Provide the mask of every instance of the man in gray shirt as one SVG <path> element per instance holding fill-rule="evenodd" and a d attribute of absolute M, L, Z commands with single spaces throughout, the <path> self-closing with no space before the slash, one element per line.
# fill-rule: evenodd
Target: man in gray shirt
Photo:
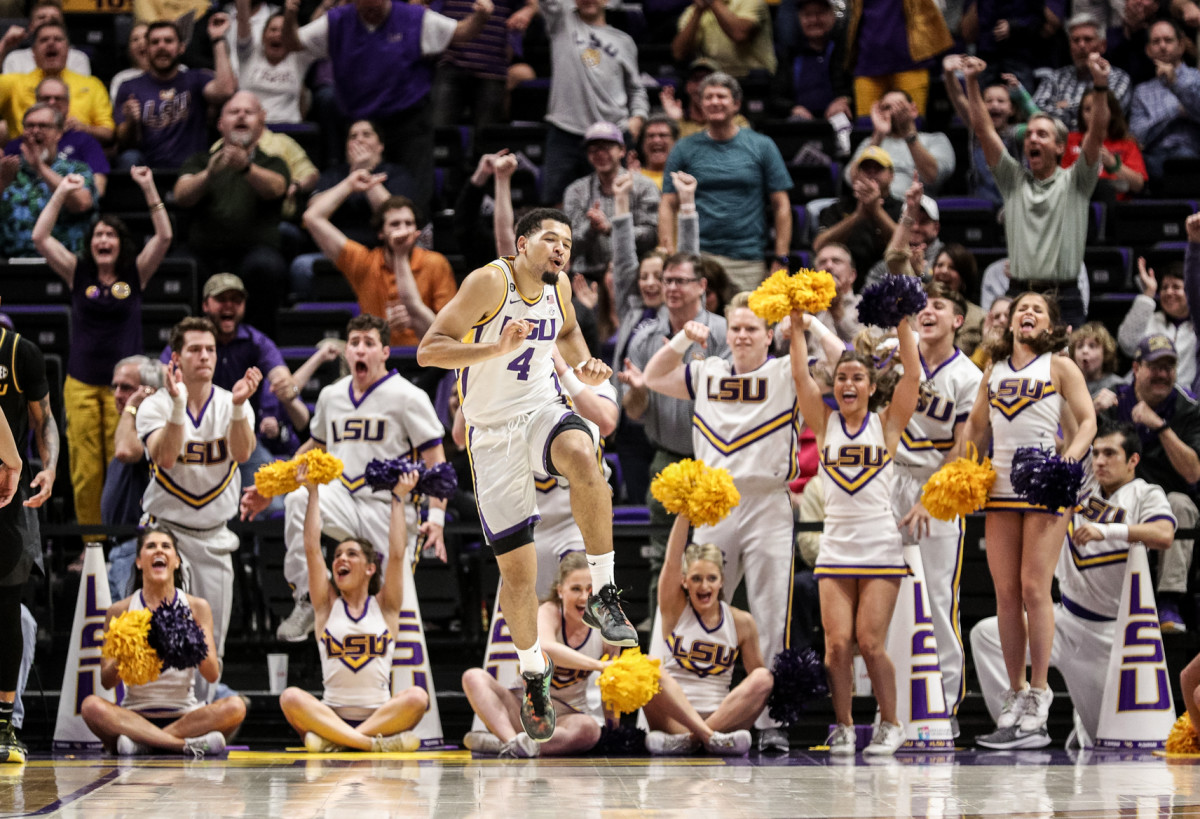
<path fill-rule="evenodd" d="M 1089 128 L 1082 141 L 1080 160 L 1064 171 L 1059 165 L 1067 139 L 1066 125 L 1045 113 L 1034 114 L 1028 121 L 1024 150 L 1030 166 L 1026 170 L 1009 154 L 994 127 L 983 102 L 978 77 L 987 65 L 978 58 L 966 57 L 961 63 L 966 78 L 972 125 L 1004 201 L 1006 243 L 1009 256 L 1010 296 L 1030 290 L 1055 295 L 1065 324 L 1079 328 L 1087 319 L 1077 280 L 1086 242 L 1090 197 L 1098 181 L 1100 154 L 1110 117 L 1105 94 L 1095 94 Z M 1097 52 L 1090 55 L 1087 63 L 1096 89 L 1106 90 L 1111 67 Z"/>

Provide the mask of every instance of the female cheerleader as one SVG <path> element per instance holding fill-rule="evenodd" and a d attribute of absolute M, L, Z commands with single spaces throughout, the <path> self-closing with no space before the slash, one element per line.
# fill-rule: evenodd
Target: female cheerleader
<path fill-rule="evenodd" d="M 897 716 L 894 668 L 885 650 L 887 631 L 893 615 L 902 576 L 910 572 L 903 559 L 902 540 L 891 511 L 894 476 L 892 457 L 918 402 L 921 370 L 916 335 L 906 317 L 897 328 L 899 356 L 904 371 L 889 397 L 878 383 L 873 358 L 851 350 L 841 355 L 834 369 L 833 395 L 838 409 L 829 409 L 807 366 L 807 350 L 802 334 L 799 338 L 799 351 L 793 349 L 792 360 L 801 412 L 816 436 L 825 475 L 823 482 L 826 518 L 814 575 L 818 578 L 829 685 L 838 724 L 829 739 L 831 755 L 854 755 L 856 739 L 851 711 L 852 689 L 852 646 L 856 641 L 876 695 L 881 719 L 864 754 L 892 755 L 905 741 L 905 732 Z M 794 313 L 791 320 L 814 324 L 810 316 Z M 887 409 L 877 412 L 873 408 L 889 401 Z"/>
<path fill-rule="evenodd" d="M 749 729 L 764 707 L 773 686 L 773 676 L 763 663 L 756 623 L 750 613 L 734 608 L 720 599 L 724 580 L 723 554 L 715 544 L 688 544 L 689 518 L 679 514 L 671 530 L 658 585 L 661 632 L 669 656 L 664 662 L 663 691 L 643 708 L 652 731 L 647 736 L 647 751 L 657 755 L 686 754 L 703 744 L 711 754 L 740 755 L 748 752 L 750 741 Z M 731 688 L 734 664 L 740 654 L 747 676 L 739 685 Z"/>
<path fill-rule="evenodd" d="M 280 695 L 280 704 L 286 719 L 303 738 L 308 752 L 323 753 L 352 749 L 377 752 L 416 751 L 421 741 L 411 730 L 425 714 L 429 700 L 426 690 L 416 687 L 391 695 L 391 669 L 403 593 L 403 572 L 409 568 L 405 558 L 406 543 L 405 500 L 415 485 L 419 474 L 414 470 L 400 476 L 392 492 L 387 567 L 381 582 L 380 571 L 381 556 L 371 544 L 359 538 L 342 541 L 335 549 L 330 583 L 321 546 L 321 524 L 318 485 L 305 481 L 306 471 L 302 468 L 296 477 L 309 489 L 304 525 L 304 543 L 308 570 L 310 599 L 315 612 L 315 632 L 322 663 L 324 694 L 321 701 L 298 687 L 289 687 Z"/>
<path fill-rule="evenodd" d="M 1068 345 L 1066 328 L 1059 324 L 1058 304 L 1051 298 L 1026 291 L 1010 305 L 1008 329 L 991 351 L 992 359 L 966 425 L 965 438 L 986 453 L 990 439 L 997 476 L 986 509 L 987 558 L 995 589 L 1000 639 L 1010 683 L 995 732 L 977 738 L 977 743 L 990 748 L 1036 748 L 1049 744 L 1046 722 L 1053 695 L 1047 681 L 1054 630 L 1051 583 L 1071 515 L 1024 502 L 1013 490 L 1010 480 L 1012 456 L 1019 447 L 1035 446 L 1053 451 L 1060 422 L 1068 432 L 1062 455 L 1080 461 L 1087 455 L 1097 429 L 1094 409 L 1083 374 L 1069 357 L 1054 354 Z M 1025 674 L 1027 650 L 1032 673 L 1027 686 Z"/>
<path fill-rule="evenodd" d="M 240 697 L 228 697 L 209 704 L 198 703 L 194 691 L 195 669 L 163 669 L 156 681 L 141 685 L 127 685 L 121 706 L 94 694 L 87 696 L 80 707 L 83 720 L 109 751 L 125 756 L 159 751 L 189 754 L 198 758 L 223 752 L 226 739 L 239 727 L 245 716 L 245 703 Z M 182 592 L 181 562 L 173 533 L 155 526 L 145 528 L 138 537 L 135 564 L 135 593 L 108 608 L 105 625 L 126 611 L 155 610 L 166 601 L 180 602 L 188 608 L 204 633 L 208 653 L 197 669 L 212 684 L 219 676 L 219 665 L 212 635 L 212 611 L 206 600 Z M 119 679 L 116 659 L 101 659 L 101 682 L 105 689 L 112 689 Z"/>

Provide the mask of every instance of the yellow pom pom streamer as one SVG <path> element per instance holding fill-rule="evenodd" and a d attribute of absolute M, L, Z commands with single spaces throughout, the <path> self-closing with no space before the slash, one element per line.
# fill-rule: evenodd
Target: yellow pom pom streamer
<path fill-rule="evenodd" d="M 1189 714 L 1185 711 L 1175 722 L 1166 741 L 1165 751 L 1169 754 L 1200 754 L 1200 744 L 1194 731 Z"/>
<path fill-rule="evenodd" d="M 968 445 L 968 455 L 943 466 L 931 476 L 924 486 L 921 502 L 933 518 L 949 522 L 957 517 L 973 513 L 984 506 L 996 478 L 990 459 L 985 457 L 981 463 L 976 462 L 977 453 L 973 445 Z"/>
<path fill-rule="evenodd" d="M 828 308 L 836 294 L 836 285 L 831 275 L 825 271 L 816 271 L 805 268 L 792 275 L 782 269 L 774 272 L 750 295 L 748 305 L 753 312 L 770 324 L 778 323 L 793 310 L 800 310 L 812 314 L 818 313 Z"/>
<path fill-rule="evenodd" d="M 105 634 L 101 657 L 117 660 L 118 676 L 128 685 L 143 685 L 158 679 L 162 666 L 160 658 L 148 642 L 152 612 L 147 609 L 128 611 L 112 619 Z"/>
<path fill-rule="evenodd" d="M 307 463 L 309 480 L 319 484 L 326 484 L 340 477 L 343 471 L 344 464 L 339 458 L 319 449 L 312 449 L 296 460 L 299 461 L 302 457 Z"/>
<path fill-rule="evenodd" d="M 647 704 L 660 691 L 660 660 L 648 658 L 641 654 L 640 648 L 635 647 L 626 651 L 601 673 L 597 682 L 601 690 L 602 700 L 607 709 L 619 716 L 625 713 L 633 713 Z"/>
<path fill-rule="evenodd" d="M 260 467 L 255 474 L 255 487 L 262 497 L 273 497 L 289 493 L 301 487 L 297 479 L 297 471 L 301 465 L 307 465 L 308 480 L 318 484 L 326 484 L 336 479 L 342 474 L 344 466 L 342 461 L 335 456 L 318 449 L 313 449 L 290 460 L 271 462 Z"/>
<path fill-rule="evenodd" d="M 726 517 L 732 508 L 740 503 L 740 495 L 729 472 L 723 468 L 711 468 L 700 460 L 684 459 L 665 468 L 654 479 L 651 486 L 652 495 L 671 513 L 686 515 L 692 523 L 698 526 L 713 525 Z"/>

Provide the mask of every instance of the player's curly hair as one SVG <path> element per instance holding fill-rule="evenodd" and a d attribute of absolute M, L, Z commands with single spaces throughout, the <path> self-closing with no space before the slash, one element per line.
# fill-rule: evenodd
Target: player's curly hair
<path fill-rule="evenodd" d="M 1061 323 L 1061 312 L 1056 298 L 1049 294 L 1030 291 L 1025 291 L 1011 301 L 1008 311 L 1008 327 L 1000 338 L 985 345 L 993 361 L 997 361 L 1011 356 L 1013 348 L 1013 316 L 1019 304 L 1027 297 L 1041 298 L 1046 305 L 1051 327 L 1031 340 L 1028 345 L 1038 356 L 1047 352 L 1057 352 L 1067 347 L 1069 342 L 1067 327 Z"/>
<path fill-rule="evenodd" d="M 548 595 L 543 602 L 551 602 L 562 605 L 562 598 L 559 592 L 559 588 L 570 574 L 576 571 L 589 569 L 586 557 L 586 553 L 581 551 L 573 551 L 565 554 L 559 562 L 555 578 Z"/>

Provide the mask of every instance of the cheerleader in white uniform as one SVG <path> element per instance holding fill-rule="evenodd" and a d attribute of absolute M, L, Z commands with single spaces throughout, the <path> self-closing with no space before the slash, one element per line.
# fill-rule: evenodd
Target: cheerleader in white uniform
<path fill-rule="evenodd" d="M 1053 451 L 1060 422 L 1069 433 L 1060 454 L 1077 461 L 1086 458 L 1097 430 L 1095 411 L 1082 373 L 1069 357 L 1054 354 L 1067 346 L 1067 330 L 1060 325 L 1056 301 L 1040 294 L 1024 293 L 1010 305 L 1008 329 L 995 348 L 967 423 L 965 438 L 986 453 L 990 440 L 997 477 L 986 507 L 986 553 L 996 593 L 999 634 L 1010 685 L 997 725 L 997 731 L 979 738 L 992 748 L 1031 747 L 1031 735 L 1044 735 L 1052 694 L 1047 681 L 1055 630 L 1051 584 L 1071 515 L 1029 504 L 1016 495 L 1010 480 L 1013 453 L 1020 447 L 1034 446 Z M 1025 671 L 1027 650 L 1032 673 L 1027 684 Z"/>
<path fill-rule="evenodd" d="M 892 618 L 902 576 L 909 572 L 903 558 L 901 537 L 891 512 L 894 476 L 892 457 L 918 403 L 921 368 L 916 337 L 906 317 L 897 328 L 899 356 L 904 371 L 894 388 L 887 408 L 877 412 L 873 408 L 887 399 L 879 389 L 874 360 L 857 352 L 844 352 L 834 368 L 833 395 L 838 409 L 830 409 L 806 366 L 807 354 L 801 337 L 802 355 L 792 354 L 801 412 L 816 436 L 823 469 L 826 518 L 814 575 L 818 578 L 829 685 L 838 724 L 829 740 L 831 754 L 852 755 L 856 749 L 852 713 L 852 647 L 856 642 L 866 664 L 882 719 L 865 754 L 893 754 L 906 739 L 897 715 L 894 669 L 885 649 L 888 626 Z M 811 323 L 811 316 L 794 313 L 791 320 Z"/>
<path fill-rule="evenodd" d="M 93 694 L 85 697 L 80 710 L 86 724 L 110 752 L 126 755 L 152 753 L 156 751 L 182 753 L 199 757 L 223 752 L 226 739 L 239 727 L 245 716 L 245 703 L 240 697 L 228 697 L 206 705 L 196 701 L 193 669 L 164 669 L 156 681 L 142 685 L 128 685 L 121 706 Z M 196 670 L 209 682 L 215 682 L 220 671 L 213 636 L 212 609 L 205 600 L 182 592 L 181 561 L 173 533 L 158 527 L 146 527 L 137 539 L 135 593 L 108 608 L 104 627 L 124 612 L 145 609 L 155 610 L 165 602 L 183 602 L 204 633 L 208 651 Z M 104 657 L 101 661 L 101 685 L 111 690 L 118 682 L 117 660 Z"/>
<path fill-rule="evenodd" d="M 279 696 L 285 718 L 302 737 L 309 752 L 332 752 L 350 749 L 381 752 L 418 750 L 421 741 L 412 731 L 430 704 L 426 691 L 416 686 L 391 696 L 391 668 L 403 597 L 402 571 L 408 570 L 404 557 L 407 544 L 406 499 L 419 477 L 414 470 L 400 476 L 392 492 L 387 567 L 383 577 L 379 576 L 383 556 L 365 539 L 349 539 L 337 544 L 332 563 L 333 583 L 328 580 L 322 549 L 319 486 L 306 482 L 303 467 L 297 477 L 309 491 L 304 523 L 304 544 L 308 567 L 309 596 L 315 612 L 315 631 L 322 663 L 324 695 L 321 700 L 298 687 L 289 687 Z"/>

